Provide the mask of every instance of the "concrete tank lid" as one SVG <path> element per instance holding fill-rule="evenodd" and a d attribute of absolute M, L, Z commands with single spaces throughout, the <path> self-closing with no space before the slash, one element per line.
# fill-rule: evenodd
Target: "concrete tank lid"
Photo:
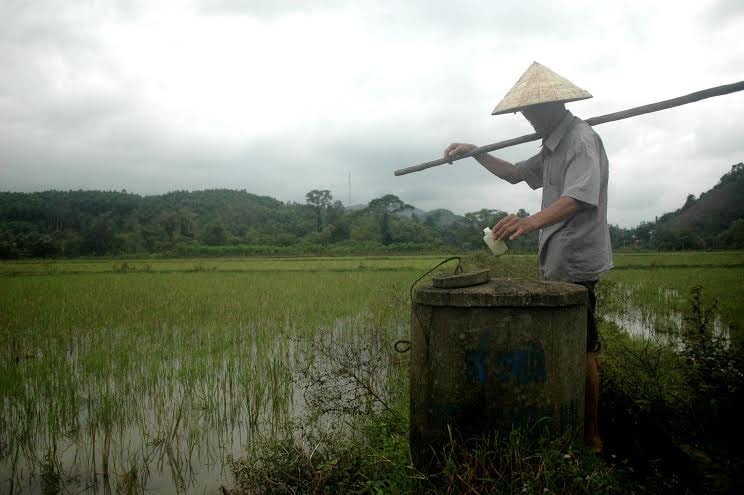
<path fill-rule="evenodd" d="M 477 307 L 530 307 L 534 306 L 543 307 L 570 306 L 586 304 L 587 298 L 587 291 L 585 287 L 571 283 L 511 278 L 492 278 L 488 283 L 476 286 L 451 289 L 442 289 L 431 286 L 422 286 L 415 289 L 413 299 L 415 303 L 433 306 Z"/>

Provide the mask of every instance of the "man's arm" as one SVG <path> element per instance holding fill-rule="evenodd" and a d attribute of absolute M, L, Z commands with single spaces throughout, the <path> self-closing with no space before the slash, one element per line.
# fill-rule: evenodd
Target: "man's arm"
<path fill-rule="evenodd" d="M 514 184 L 521 182 L 523 178 L 518 168 L 509 162 L 495 157 L 487 153 L 483 153 L 478 155 L 473 156 L 481 165 L 495 175 L 502 179 Z M 466 143 L 452 143 L 444 150 L 444 157 L 453 159 L 468 153 L 478 147 L 474 145 Z"/>
<path fill-rule="evenodd" d="M 499 221 L 493 228 L 493 237 L 497 239 L 506 240 L 504 239 L 514 240 L 523 235 L 527 234 L 558 222 L 574 215 L 578 208 L 578 201 L 572 197 L 566 196 L 562 196 L 547 208 L 527 218 L 521 218 L 511 214 Z"/>

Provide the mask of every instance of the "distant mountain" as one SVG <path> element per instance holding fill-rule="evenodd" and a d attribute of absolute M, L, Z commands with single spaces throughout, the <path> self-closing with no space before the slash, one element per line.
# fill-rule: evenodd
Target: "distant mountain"
<path fill-rule="evenodd" d="M 435 224 L 439 226 L 447 226 L 452 224 L 460 220 L 464 220 L 464 216 L 457 215 L 450 211 L 446 209 L 436 209 L 425 213 L 423 220 L 425 221 L 430 218 L 434 218 Z"/>
<path fill-rule="evenodd" d="M 433 218 L 429 221 L 438 226 L 447 226 L 464 219 L 464 217 L 456 214 L 446 209 L 437 209 L 429 211 L 428 212 L 414 206 L 413 209 L 409 209 L 396 213 L 397 216 L 403 218 L 411 219 L 415 216 L 420 222 L 425 222 L 430 218 Z M 347 207 L 348 210 L 353 211 L 357 211 L 366 208 L 368 204 L 357 204 Z"/>
<path fill-rule="evenodd" d="M 415 215 L 419 220 L 423 220 L 429 213 L 425 211 L 414 206 L 413 209 L 408 209 L 398 213 L 397 214 L 398 217 L 411 219 Z"/>

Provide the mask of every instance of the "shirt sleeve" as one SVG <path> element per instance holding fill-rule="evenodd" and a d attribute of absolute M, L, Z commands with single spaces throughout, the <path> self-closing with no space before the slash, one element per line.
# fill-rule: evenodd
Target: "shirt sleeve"
<path fill-rule="evenodd" d="M 520 173 L 522 178 L 533 190 L 543 186 L 544 159 L 542 153 L 539 153 L 534 156 L 526 160 L 518 162 L 515 165 Z"/>
<path fill-rule="evenodd" d="M 571 197 L 589 205 L 598 206 L 600 193 L 600 158 L 596 147 L 593 143 L 582 140 L 577 147 L 575 153 L 567 165 L 564 182 L 564 188 L 561 195 Z"/>

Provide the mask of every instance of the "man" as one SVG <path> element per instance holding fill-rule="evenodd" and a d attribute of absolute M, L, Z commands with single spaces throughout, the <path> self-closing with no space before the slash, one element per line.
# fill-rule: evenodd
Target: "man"
<path fill-rule="evenodd" d="M 594 314 L 596 302 L 594 287 L 600 276 L 613 267 L 607 216 L 608 161 L 601 139 L 591 127 L 565 109 L 564 103 L 593 96 L 540 64 L 533 63 L 495 109 L 493 115 L 520 111 L 542 138 L 542 149 L 538 154 L 524 161 L 513 164 L 485 153 L 473 157 L 493 174 L 513 184 L 525 181 L 532 189 L 543 188 L 541 211 L 526 218 L 510 214 L 493 227 L 494 238 L 512 240 L 536 230 L 540 231 L 539 254 L 540 272 L 543 279 L 579 283 L 589 290 L 587 342 L 587 367 L 585 413 L 585 442 L 598 453 L 602 448 L 597 419 L 599 379 L 594 353 L 600 350 Z M 454 158 L 472 151 L 477 146 L 464 143 L 454 143 L 445 148 L 444 157 Z"/>

